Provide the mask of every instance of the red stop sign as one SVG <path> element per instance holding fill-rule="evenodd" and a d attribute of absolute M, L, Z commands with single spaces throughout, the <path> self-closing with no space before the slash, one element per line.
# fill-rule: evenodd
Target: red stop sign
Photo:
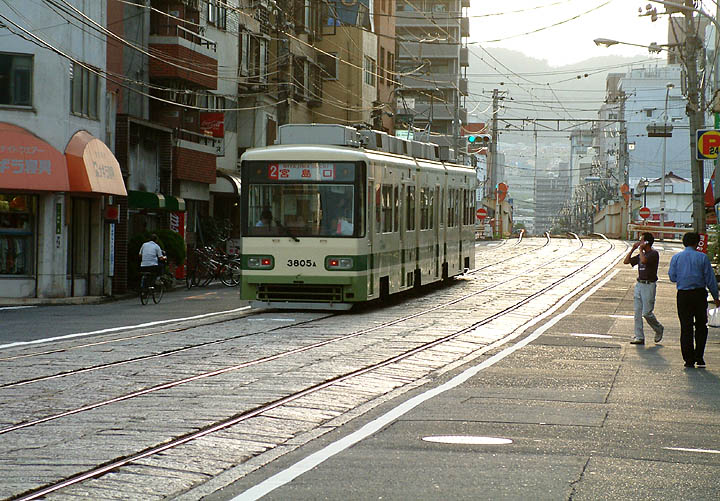
<path fill-rule="evenodd" d="M 487 217 L 487 210 L 484 208 L 479 208 L 478 210 L 477 208 L 476 215 L 477 219 L 482 220 Z"/>
<path fill-rule="evenodd" d="M 650 217 L 651 213 L 650 209 L 647 207 L 643 207 L 639 210 L 639 215 L 644 219 L 648 219 L 646 218 Z"/>

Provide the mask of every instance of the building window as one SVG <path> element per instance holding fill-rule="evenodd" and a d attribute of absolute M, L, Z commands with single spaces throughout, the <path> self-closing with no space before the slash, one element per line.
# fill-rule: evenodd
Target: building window
<path fill-rule="evenodd" d="M 378 77 L 379 83 L 384 84 L 385 82 L 385 74 L 384 76 L 385 68 L 385 48 L 381 46 L 380 51 L 380 55 L 378 69 Z"/>
<path fill-rule="evenodd" d="M 224 0 L 208 0 L 208 8 L 207 15 L 208 23 L 215 25 L 219 29 L 226 29 L 227 21 L 227 8 Z"/>
<path fill-rule="evenodd" d="M 17 55 L 0 53 L 0 105 L 32 106 L 32 76 L 33 60 L 32 56 Z"/>
<path fill-rule="evenodd" d="M 394 66 L 395 66 L 394 54 L 388 51 L 387 56 L 387 76 L 390 85 L 394 85 L 394 74 L 395 70 Z"/>
<path fill-rule="evenodd" d="M 0 275 L 33 275 L 34 257 L 34 239 L 36 227 L 37 200 L 35 196 L 22 194 L 9 193 L 0 193 Z"/>
<path fill-rule="evenodd" d="M 239 45 L 240 75 L 245 76 L 249 75 L 250 63 L 250 33 L 246 31 L 241 31 L 239 38 Z"/>
<path fill-rule="evenodd" d="M 364 82 L 369 85 L 375 86 L 375 81 L 376 65 L 375 60 L 371 58 L 366 56 L 364 59 Z"/>
<path fill-rule="evenodd" d="M 98 119 L 99 87 L 99 77 L 97 73 L 74 62 L 71 84 L 72 91 L 71 102 L 71 113 L 93 119 Z"/>
<path fill-rule="evenodd" d="M 338 80 L 338 60 L 337 53 L 323 54 L 325 53 L 318 53 L 318 62 L 321 69 L 322 77 L 327 80 Z"/>

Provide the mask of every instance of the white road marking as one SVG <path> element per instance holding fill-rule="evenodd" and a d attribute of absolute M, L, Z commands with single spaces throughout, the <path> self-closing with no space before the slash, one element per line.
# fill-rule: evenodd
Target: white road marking
<path fill-rule="evenodd" d="M 632 315 L 609 315 L 609 317 L 613 318 L 630 319 L 634 319 L 634 316 Z"/>
<path fill-rule="evenodd" d="M 0 307 L 0 310 L 10 310 L 21 309 L 34 308 L 37 306 L 31 305 L 29 306 L 16 306 Z"/>
<path fill-rule="evenodd" d="M 613 337 L 609 335 L 593 334 L 573 333 L 569 334 L 572 336 L 580 337 L 595 338 L 611 338 Z"/>
<path fill-rule="evenodd" d="M 302 459 L 288 468 L 277 473 L 233 498 L 232 501 L 247 501 L 256 500 L 285 485 L 301 475 L 320 465 L 327 460 L 386 427 L 391 423 L 423 403 L 441 394 L 462 384 L 483 370 L 491 366 L 532 342 L 562 319 L 575 311 L 577 307 L 615 276 L 620 270 L 616 270 L 609 275 L 578 299 L 566 310 L 514 345 L 508 347 L 477 365 L 469 368 L 438 387 L 433 388 L 413 397 L 363 426 L 359 429 L 316 452 Z M 517 337 L 530 327 L 550 316 L 586 286 L 582 285 L 555 303 L 553 307 L 524 325 L 518 328 L 515 334 L 497 342 L 497 347 Z M 608 272 L 616 264 L 614 263 L 602 272 Z"/>
<path fill-rule="evenodd" d="M 716 454 L 720 454 L 720 450 L 700 449 L 690 448 L 668 447 L 664 447 L 664 449 L 669 450 L 679 451 L 686 452 L 694 452 L 703 453 Z"/>
<path fill-rule="evenodd" d="M 70 334 L 66 335 L 28 341 L 9 343 L 10 344 L 0 345 L 0 350 L 10 348 L 21 346 L 34 345 L 42 344 L 98 334 L 102 334 L 162 325 L 175 322 L 194 320 L 225 314 L 234 313 L 249 309 L 250 305 L 240 308 L 229 310 L 186 317 L 163 320 L 133 325 L 123 326 L 93 331 Z"/>
<path fill-rule="evenodd" d="M 479 445 L 502 445 L 511 444 L 513 440 L 509 439 L 496 437 L 466 436 L 429 436 L 421 438 L 424 441 L 438 443 L 456 444 Z"/>

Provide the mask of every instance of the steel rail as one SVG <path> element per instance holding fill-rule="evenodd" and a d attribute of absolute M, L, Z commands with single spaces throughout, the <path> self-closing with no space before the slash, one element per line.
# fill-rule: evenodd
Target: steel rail
<path fill-rule="evenodd" d="M 512 305 L 454 333 L 442 337 L 375 364 L 335 377 L 269 403 L 257 407 L 216 423 L 201 430 L 171 440 L 163 444 L 106 463 L 90 470 L 74 475 L 54 484 L 40 488 L 14 498 L 14 501 L 31 501 L 88 479 L 97 477 L 138 460 L 151 456 L 229 427 L 308 395 L 342 382 L 392 364 L 448 341 L 473 330 L 515 310 L 547 292 L 561 283 L 569 279 L 615 248 L 612 242 L 607 241 L 609 248 L 605 251 L 577 269 Z"/>
<path fill-rule="evenodd" d="M 146 388 L 126 394 L 30 421 L 20 423 L 0 429 L 0 435 L 41 424 L 50 421 L 77 414 L 151 393 L 172 388 L 181 385 L 253 366 L 270 362 L 292 355 L 319 348 L 326 345 L 342 341 L 363 335 L 413 319 L 453 305 L 480 294 L 516 279 L 524 277 L 528 271 L 546 266 L 573 253 L 581 248 L 581 246 L 562 256 L 558 256 L 547 262 L 521 271 L 507 279 L 447 302 L 419 312 L 374 326 L 334 338 L 322 341 L 231 366 Z M 604 253 L 577 269 L 574 273 L 578 272 L 615 247 L 610 241 L 610 248 Z M 282 326 L 272 330 L 281 330 L 292 326 Z M 313 322 L 310 320 L 305 323 Z"/>

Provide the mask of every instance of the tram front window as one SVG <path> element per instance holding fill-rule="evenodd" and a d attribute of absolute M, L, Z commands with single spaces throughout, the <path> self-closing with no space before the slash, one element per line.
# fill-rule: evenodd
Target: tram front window
<path fill-rule="evenodd" d="M 282 183 L 284 184 L 251 184 L 248 188 L 248 236 L 285 235 L 297 237 L 308 236 L 320 237 L 357 236 L 360 228 L 355 216 L 362 213 L 356 205 L 354 185 L 336 184 Z"/>

